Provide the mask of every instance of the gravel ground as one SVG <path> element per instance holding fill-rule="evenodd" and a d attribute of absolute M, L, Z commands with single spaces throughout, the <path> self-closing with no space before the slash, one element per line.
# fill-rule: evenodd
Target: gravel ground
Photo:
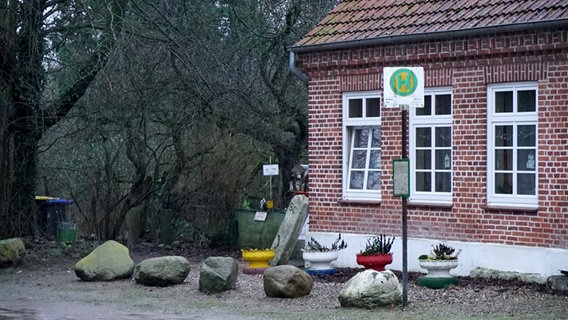
<path fill-rule="evenodd" d="M 140 247 L 130 251 L 136 262 L 148 257 L 170 254 L 181 254 L 190 260 L 192 267 L 189 275 L 184 284 L 165 288 L 145 287 L 126 280 L 107 282 L 85 282 L 78 280 L 73 271 L 74 264 L 82 254 L 75 252 L 60 252 L 59 248 L 37 250 L 17 268 L 0 269 L 0 319 L 225 319 L 408 319 L 568 319 L 568 296 L 547 292 L 545 286 L 514 281 L 460 278 L 457 286 L 436 290 L 415 286 L 417 274 L 410 274 L 408 293 L 409 304 L 405 309 L 398 305 L 371 310 L 340 307 L 337 297 L 345 282 L 360 270 L 354 269 L 339 269 L 335 276 L 315 276 L 314 286 L 310 295 L 294 299 L 267 298 L 263 290 L 262 275 L 239 274 L 236 289 L 213 295 L 204 295 L 198 291 L 199 267 L 204 257 L 216 255 L 227 255 L 238 258 L 238 252 L 233 250 L 187 249 L 177 252 L 145 247 Z M 244 262 L 239 260 L 240 265 L 244 267 Z"/>

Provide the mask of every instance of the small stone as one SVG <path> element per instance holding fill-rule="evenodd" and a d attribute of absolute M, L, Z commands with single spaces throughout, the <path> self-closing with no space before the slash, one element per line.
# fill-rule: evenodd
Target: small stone
<path fill-rule="evenodd" d="M 96 248 L 88 255 L 75 264 L 75 273 L 81 280 L 90 281 L 100 280 L 101 281 L 107 281 L 131 277 L 134 267 L 134 263 L 129 254 L 128 248 L 121 244 L 113 240 L 109 240 Z"/>
<path fill-rule="evenodd" d="M 311 276 L 304 271 L 294 266 L 288 265 L 283 265 L 281 266 L 271 267 L 265 270 L 263 277 L 263 281 L 265 294 L 269 297 L 294 298 L 305 296 L 310 294 L 313 286 L 313 280 Z"/>
<path fill-rule="evenodd" d="M 338 298 L 342 307 L 352 307 L 365 308 L 369 309 L 378 307 L 387 306 L 394 304 L 398 304 L 402 299 L 402 288 L 395 274 L 389 270 L 380 272 L 368 269 L 359 273 L 349 280 L 341 291 Z"/>
<path fill-rule="evenodd" d="M 137 283 L 149 286 L 158 286 L 162 287 L 179 284 L 183 283 L 190 271 L 190 265 L 188 260 L 181 256 L 166 256 L 162 257 L 150 258 L 140 262 L 135 268 L 133 279 Z"/>
<path fill-rule="evenodd" d="M 235 289 L 236 285 L 238 270 L 238 263 L 234 258 L 228 257 L 209 257 L 203 261 L 200 272 L 199 285 L 199 291 L 206 294 L 212 294 Z"/>

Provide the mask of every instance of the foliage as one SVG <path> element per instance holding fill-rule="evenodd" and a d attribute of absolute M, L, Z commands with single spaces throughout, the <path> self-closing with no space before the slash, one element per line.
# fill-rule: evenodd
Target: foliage
<path fill-rule="evenodd" d="M 429 255 L 423 255 L 419 256 L 419 260 L 453 260 L 457 259 L 461 251 L 459 249 L 456 253 L 454 248 L 443 243 L 439 243 L 434 245 Z"/>
<path fill-rule="evenodd" d="M 0 191 L 0 237 L 26 235 L 32 229 L 35 212 L 34 200 L 38 175 L 37 158 L 39 153 L 38 144 L 47 131 L 64 118 L 83 96 L 100 71 L 104 68 L 121 34 L 124 18 L 127 14 L 127 0 L 114 0 L 103 2 L 85 1 L 4 1 L 0 8 L 0 40 L 2 44 L 0 52 L 0 99 L 1 103 L 0 120 L 4 125 L 0 126 L 0 177 Z"/>
<path fill-rule="evenodd" d="M 268 252 L 276 250 L 273 248 L 244 248 L 240 250 L 242 251 L 240 252 Z"/>
<path fill-rule="evenodd" d="M 312 237 L 310 237 L 310 238 L 306 244 L 306 247 L 301 251 L 308 252 L 323 252 L 336 251 L 344 249 L 348 246 L 347 245 L 343 239 L 342 241 L 341 234 L 340 232 L 338 236 L 338 237 L 331 246 L 332 247 L 329 247 L 322 245 L 316 240 Z"/>
<path fill-rule="evenodd" d="M 2 59 L 0 83 L 6 94 L 0 100 L 14 103 L 0 113 L 2 123 L 10 124 L 7 132 L 0 131 L 4 159 L 0 159 L 0 176 L 4 177 L 0 183 L 0 235 L 11 236 L 27 233 L 33 216 L 33 200 L 38 186 L 41 194 L 74 199 L 72 218 L 82 234 L 95 234 L 98 239 L 115 239 L 131 231 L 124 218 L 135 210 L 140 210 L 140 229 L 152 237 L 157 230 L 160 209 L 172 209 L 179 218 L 188 221 L 208 239 L 224 238 L 230 228 L 232 210 L 245 194 L 251 198 L 267 197 L 268 181 L 262 174 L 262 165 L 270 158 L 281 167 L 281 176 L 275 178 L 275 203 L 280 207 L 286 206 L 285 196 L 292 167 L 305 152 L 307 137 L 306 86 L 289 74 L 287 48 L 300 39 L 336 4 L 337 0 L 277 1 L 242 0 L 159 2 L 112 0 L 104 2 L 88 0 L 84 1 L 11 1 L 0 12 L 0 25 L 8 38 L 0 54 Z M 29 9 L 24 6 L 48 6 Z"/>
<path fill-rule="evenodd" d="M 390 253 L 390 251 L 396 237 L 388 237 L 384 234 L 380 234 L 380 235 L 367 239 L 367 243 L 365 249 L 360 251 L 360 255 L 367 255 L 386 254 Z"/>

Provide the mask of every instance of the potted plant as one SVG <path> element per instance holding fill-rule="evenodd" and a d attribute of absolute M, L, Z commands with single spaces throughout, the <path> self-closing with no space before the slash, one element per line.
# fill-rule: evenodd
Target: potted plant
<path fill-rule="evenodd" d="M 393 257 L 390 251 L 396 237 L 391 237 L 381 234 L 368 239 L 365 249 L 360 251 L 360 253 L 356 255 L 356 261 L 359 265 L 363 265 L 367 269 L 372 269 L 378 271 L 385 271 L 385 266 L 393 262 Z"/>
<path fill-rule="evenodd" d="M 341 237 L 340 233 L 337 238 L 330 247 L 322 245 L 312 237 L 308 240 L 304 249 L 302 249 L 303 253 L 302 256 L 308 267 L 304 270 L 310 274 L 333 274 L 337 271 L 331 264 L 331 262 L 335 261 L 338 257 L 340 250 L 344 249 L 348 246 Z"/>
<path fill-rule="evenodd" d="M 242 269 L 244 274 L 262 274 L 269 267 L 270 267 L 269 263 L 275 256 L 275 248 L 245 248 L 241 250 L 243 260 L 248 261 L 248 266 Z M 278 237 L 277 247 L 280 242 L 280 237 Z M 259 241 L 260 244 L 260 238 Z"/>
<path fill-rule="evenodd" d="M 242 258 L 249 263 L 248 264 L 247 267 L 243 268 L 243 273 L 248 274 L 262 274 L 269 266 L 269 261 L 275 257 L 275 252 L 274 248 L 264 248 L 260 249 L 250 248 L 242 249 L 241 248 Z"/>
<path fill-rule="evenodd" d="M 443 243 L 435 244 L 430 254 L 426 254 L 419 256 L 419 266 L 429 271 L 427 274 L 418 278 L 418 285 L 436 289 L 445 287 L 457 284 L 457 278 L 450 274 L 450 270 L 458 266 L 458 257 L 461 251 L 462 250 L 457 251 L 452 247 Z"/>

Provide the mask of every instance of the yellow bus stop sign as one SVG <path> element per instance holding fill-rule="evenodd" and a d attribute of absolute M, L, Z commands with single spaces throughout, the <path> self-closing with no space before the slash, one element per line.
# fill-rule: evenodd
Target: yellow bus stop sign
<path fill-rule="evenodd" d="M 422 67 L 386 67 L 383 69 L 384 79 L 384 102 L 386 107 L 395 107 L 401 105 L 407 105 L 415 107 L 422 107 L 424 104 L 424 72 Z"/>

